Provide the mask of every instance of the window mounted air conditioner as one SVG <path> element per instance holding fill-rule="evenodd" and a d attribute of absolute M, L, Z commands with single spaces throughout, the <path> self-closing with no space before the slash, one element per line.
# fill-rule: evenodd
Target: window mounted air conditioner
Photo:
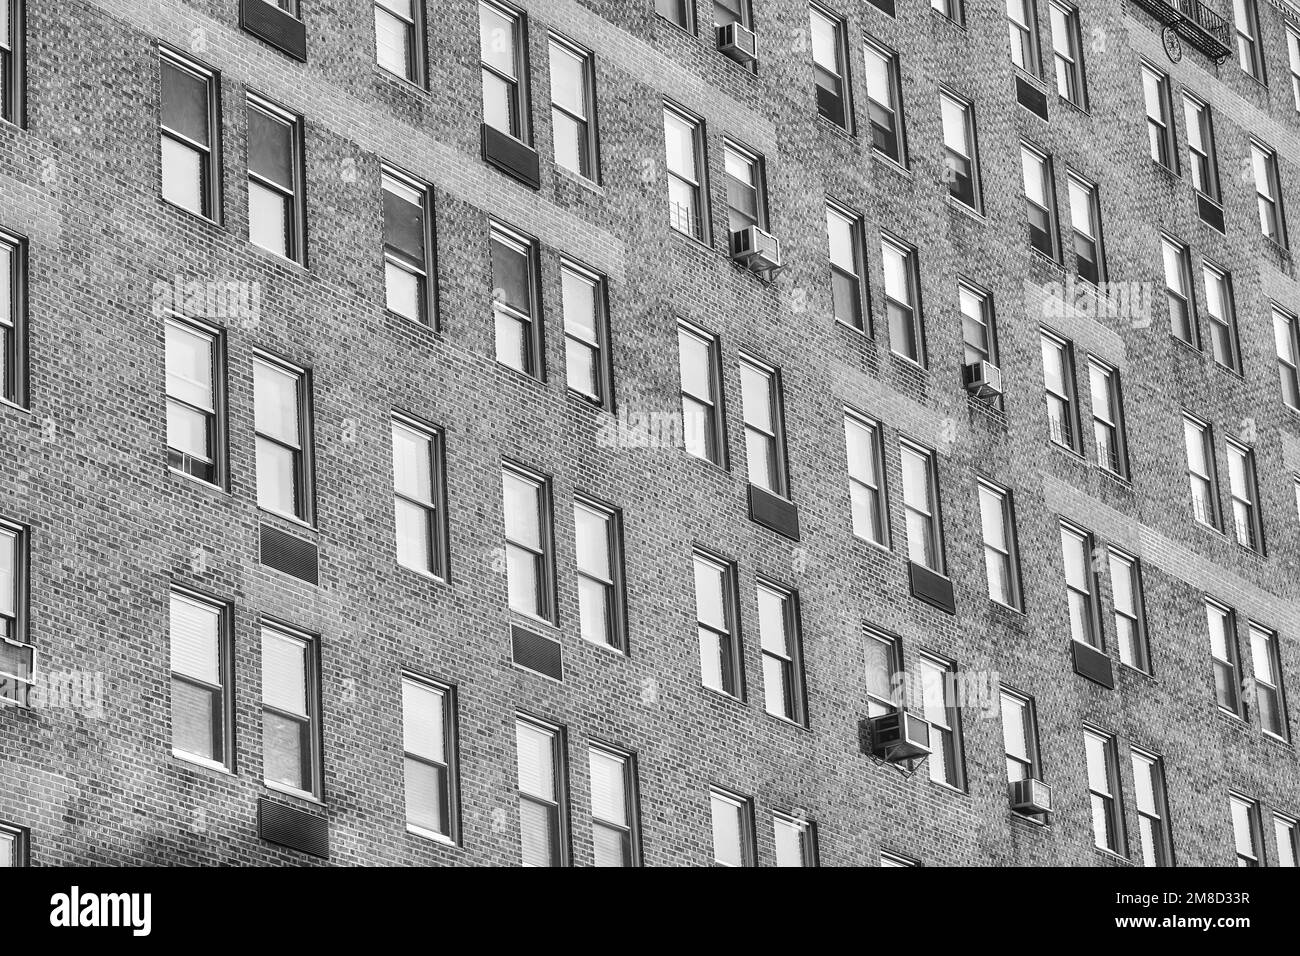
<path fill-rule="evenodd" d="M 1003 394 L 1002 375 L 998 367 L 986 361 L 982 361 L 966 365 L 963 370 L 963 383 L 966 389 L 977 398 L 985 399 L 999 396 Z"/>
<path fill-rule="evenodd" d="M 897 763 L 920 759 L 931 754 L 929 721 L 901 709 L 869 719 L 871 755 L 890 763 Z"/>
<path fill-rule="evenodd" d="M 1022 813 L 1035 814 L 1044 814 L 1052 812 L 1052 791 L 1050 786 L 1037 779 L 1030 778 L 1012 782 L 1008 786 L 1011 809 Z"/>
<path fill-rule="evenodd" d="M 733 23 L 716 27 L 716 38 L 719 51 L 730 58 L 745 65 L 757 64 L 757 39 L 754 33 L 739 23 Z"/>
<path fill-rule="evenodd" d="M 731 233 L 730 242 L 730 254 L 733 259 L 756 271 L 778 270 L 781 266 L 780 243 L 774 236 L 755 226 L 751 226 Z"/>

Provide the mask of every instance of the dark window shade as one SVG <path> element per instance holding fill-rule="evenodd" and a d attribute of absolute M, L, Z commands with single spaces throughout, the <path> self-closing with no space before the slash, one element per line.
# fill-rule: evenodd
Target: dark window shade
<path fill-rule="evenodd" d="M 293 129 L 289 123 L 271 116 L 256 108 L 250 108 L 248 114 L 249 136 L 249 170 L 288 190 L 293 190 Z"/>
<path fill-rule="evenodd" d="M 494 289 L 499 290 L 500 301 L 524 313 L 531 314 L 531 294 L 529 278 L 529 256 L 499 241 L 492 241 L 492 274 Z"/>
<path fill-rule="evenodd" d="M 209 142 L 209 82 L 164 61 L 162 65 L 162 122 L 170 129 L 206 146 Z"/>
<path fill-rule="evenodd" d="M 422 207 L 411 203 L 394 193 L 383 190 L 384 240 L 386 245 L 404 254 L 422 265 L 425 261 L 425 236 L 424 211 Z"/>

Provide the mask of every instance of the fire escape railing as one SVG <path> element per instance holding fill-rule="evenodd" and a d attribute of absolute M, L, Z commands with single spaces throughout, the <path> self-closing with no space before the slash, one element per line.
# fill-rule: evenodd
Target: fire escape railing
<path fill-rule="evenodd" d="M 1232 54 L 1235 45 L 1234 32 L 1230 23 L 1199 0 L 1132 0 L 1139 6 L 1146 10 L 1184 39 L 1218 62 Z"/>

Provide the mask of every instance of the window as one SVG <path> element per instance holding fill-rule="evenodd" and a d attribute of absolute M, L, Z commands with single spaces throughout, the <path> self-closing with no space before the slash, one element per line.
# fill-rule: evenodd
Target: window
<path fill-rule="evenodd" d="M 741 382 L 748 476 L 750 484 L 781 497 L 790 497 L 782 415 L 782 391 L 779 371 L 741 354 Z"/>
<path fill-rule="evenodd" d="M 1069 342 L 1043 330 L 1040 335 L 1040 344 L 1044 370 L 1045 389 L 1050 437 L 1052 442 L 1074 451 L 1082 452 L 1078 426 L 1077 397 L 1074 376 L 1073 348 Z"/>
<path fill-rule="evenodd" d="M 725 867 L 745 867 L 754 865 L 752 805 L 749 800 L 715 788 L 710 789 L 710 799 L 712 822 L 714 865 Z"/>
<path fill-rule="evenodd" d="M 881 430 L 877 424 L 845 409 L 846 450 L 853 529 L 855 535 L 883 547 L 888 547 L 888 518 L 882 466 L 883 450 Z"/>
<path fill-rule="evenodd" d="M 724 166 L 726 178 L 729 232 L 734 233 L 754 226 L 766 230 L 768 226 L 765 191 L 764 165 L 762 158 L 728 140 L 724 144 Z"/>
<path fill-rule="evenodd" d="M 493 224 L 490 233 L 496 354 L 497 361 L 522 373 L 539 379 L 543 378 L 543 349 L 540 301 L 537 289 L 536 243 L 531 239 Z"/>
<path fill-rule="evenodd" d="M 1188 247 L 1166 236 L 1161 238 L 1162 253 L 1166 282 L 1166 295 L 1171 317 L 1172 332 L 1176 338 L 1194 347 L 1199 347 L 1194 302 L 1191 290 L 1190 257 Z"/>
<path fill-rule="evenodd" d="M 902 116 L 898 54 L 872 40 L 867 40 L 865 46 L 865 80 L 872 148 L 876 151 L 904 167 L 907 163 Z"/>
<path fill-rule="evenodd" d="M 607 407 L 612 399 L 610 367 L 606 352 L 608 333 L 605 281 L 603 277 L 569 262 L 561 262 L 562 305 L 564 321 L 566 381 L 569 389 L 598 404 Z"/>
<path fill-rule="evenodd" d="M 1256 478 L 1255 457 L 1253 449 L 1229 439 L 1227 445 L 1229 484 L 1234 531 L 1239 545 L 1263 553 L 1262 528 L 1258 506 L 1258 487 Z"/>
<path fill-rule="evenodd" d="M 678 335 L 685 448 L 690 453 L 725 468 L 725 434 L 722 415 L 720 364 L 717 338 L 684 322 L 679 322 Z"/>
<path fill-rule="evenodd" d="M 1203 275 L 1214 359 L 1220 366 L 1241 373 L 1240 355 L 1234 301 L 1230 274 L 1204 261 Z"/>
<path fill-rule="evenodd" d="M 930 742 L 932 749 L 928 762 L 930 779 L 958 789 L 964 789 L 964 770 L 956 688 L 956 669 L 953 664 L 928 655 L 922 655 L 920 662 L 924 716 L 931 725 Z"/>
<path fill-rule="evenodd" d="M 896 637 L 867 628 L 865 632 L 866 688 L 869 717 L 877 717 L 897 710 L 898 682 L 904 673 L 901 646 Z"/>
<path fill-rule="evenodd" d="M 959 24 L 962 22 L 962 0 L 930 0 L 930 5 L 933 10 L 948 19 Z"/>
<path fill-rule="evenodd" d="M 1061 98 L 1082 109 L 1087 107 L 1080 33 L 1079 11 L 1075 8 L 1058 2 L 1050 2 L 1049 7 L 1057 93 Z"/>
<path fill-rule="evenodd" d="M 508 599 L 511 610 L 549 622 L 554 623 L 554 553 L 551 523 L 551 498 L 549 480 L 541 476 L 507 464 L 503 469 L 504 524 Z"/>
<path fill-rule="evenodd" d="M 23 44 L 24 32 L 24 0 L 0 0 L 0 119 L 16 125 L 23 124 L 24 58 Z"/>
<path fill-rule="evenodd" d="M 1173 171 L 1176 146 L 1173 129 L 1170 84 L 1168 75 L 1143 61 L 1140 66 L 1145 106 L 1150 153 L 1152 160 Z"/>
<path fill-rule="evenodd" d="M 303 633 L 264 622 L 261 629 L 264 775 L 267 784 L 314 797 L 320 797 L 319 670 L 316 639 Z"/>
<path fill-rule="evenodd" d="M 1012 498 L 1010 491 L 980 478 L 977 483 L 981 520 L 984 556 L 989 597 L 1001 604 L 1018 610 L 1021 606 L 1018 553 L 1016 545 Z"/>
<path fill-rule="evenodd" d="M 427 187 L 385 166 L 381 173 L 386 309 L 416 322 L 428 323 L 431 317 L 430 272 L 431 227 L 430 222 L 430 193 Z"/>
<path fill-rule="evenodd" d="M 1276 350 L 1278 359 L 1282 398 L 1286 405 L 1295 410 L 1300 411 L 1300 322 L 1295 315 L 1290 314 L 1274 305 L 1272 312 L 1272 317 Z"/>
<path fill-rule="evenodd" d="M 552 34 L 549 38 L 549 69 L 552 106 L 552 124 L 555 160 L 557 165 L 593 182 L 599 182 L 599 168 L 594 117 L 594 58 L 590 53 Z"/>
<path fill-rule="evenodd" d="M 658 15 L 680 27 L 694 33 L 694 0 L 655 0 L 655 9 Z"/>
<path fill-rule="evenodd" d="M 819 115 L 845 130 L 851 130 L 851 115 L 848 74 L 846 67 L 845 22 L 814 4 L 810 7 L 811 37 L 817 105 Z"/>
<path fill-rule="evenodd" d="M 563 731 L 556 726 L 517 715 L 516 722 L 517 765 L 522 864 L 527 867 L 558 867 L 568 865 L 568 842 L 565 830 L 565 774 L 563 752 Z"/>
<path fill-rule="evenodd" d="M 805 715 L 798 620 L 798 603 L 796 594 L 773 584 L 760 581 L 757 586 L 757 595 L 766 711 L 770 714 L 800 724 L 805 723 Z"/>
<path fill-rule="evenodd" d="M 0 823 L 0 868 L 15 868 L 28 866 L 28 848 L 27 831 L 23 828 Z"/>
<path fill-rule="evenodd" d="M 1030 244 L 1036 251 L 1054 261 L 1059 261 L 1058 237 L 1056 223 L 1056 206 L 1050 157 L 1023 143 L 1021 147 L 1022 171 Z"/>
<path fill-rule="evenodd" d="M 917 255 L 915 249 L 885 235 L 882 239 L 882 255 L 884 267 L 884 283 L 890 346 L 893 352 L 920 365 L 925 365 L 924 340 L 919 304 Z"/>
<path fill-rule="evenodd" d="M 1038 34 L 1036 5 L 1035 0 L 1007 0 L 1006 7 L 1007 11 L 1012 62 L 1018 67 L 1032 74 L 1038 74 Z"/>
<path fill-rule="evenodd" d="M 423 84 L 424 57 L 423 28 L 423 0 L 375 0 L 376 61 L 384 69 L 415 84 Z"/>
<path fill-rule="evenodd" d="M 1232 0 L 1233 16 L 1236 34 L 1238 59 L 1241 69 L 1253 78 L 1262 82 L 1264 78 L 1263 63 L 1259 46 L 1259 24 L 1255 0 Z"/>
<path fill-rule="evenodd" d="M 457 817 L 455 802 L 456 797 L 453 738 L 455 725 L 454 692 L 449 686 L 405 673 L 402 678 L 403 739 L 406 821 L 408 829 L 419 834 L 454 842 Z"/>
<path fill-rule="evenodd" d="M 1194 188 L 1210 200 L 1217 203 L 1219 199 L 1219 184 L 1211 112 L 1209 105 L 1184 92 L 1183 97 L 1184 116 L 1187 134 L 1191 180 Z"/>
<path fill-rule="evenodd" d="M 706 223 L 705 170 L 703 125 L 701 121 L 673 107 L 665 105 L 664 115 L 668 182 L 669 219 L 671 227 L 681 233 L 701 241 L 707 241 Z"/>
<path fill-rule="evenodd" d="M 833 310 L 836 319 L 852 328 L 865 331 L 862 284 L 863 268 L 863 247 L 861 218 L 841 206 L 827 202 L 827 223 Z"/>
<path fill-rule="evenodd" d="M 219 219 L 219 152 L 217 144 L 220 125 L 218 113 L 218 79 L 216 74 L 160 47 L 161 91 L 160 135 L 162 198 L 168 202 L 215 221 Z"/>
<path fill-rule="evenodd" d="M 737 698 L 742 696 L 741 658 L 737 630 L 737 605 L 734 568 L 721 560 L 697 551 L 693 555 L 698 635 L 701 659 L 703 686 Z"/>
<path fill-rule="evenodd" d="M 1002 725 L 1008 782 L 1012 783 L 1029 779 L 1041 779 L 1041 772 L 1035 710 L 1033 699 L 1002 687 L 1000 694 Z"/>
<path fill-rule="evenodd" d="M 480 47 L 483 93 L 483 120 L 486 125 L 521 142 L 530 142 L 529 110 L 526 86 L 527 72 L 525 68 L 527 44 L 522 15 L 514 10 L 501 5 L 479 0 Z"/>
<path fill-rule="evenodd" d="M 777 867 L 817 867 L 815 828 L 811 822 L 792 815 L 776 812 L 773 815 L 774 836 L 776 851 Z"/>
<path fill-rule="evenodd" d="M 257 353 L 253 358 L 258 504 L 263 509 L 306 522 L 311 521 L 312 503 L 309 452 L 310 419 L 309 410 L 309 380 L 306 372 L 278 361 L 262 353 Z"/>
<path fill-rule="evenodd" d="M 1249 629 L 1256 695 L 1256 702 L 1262 730 L 1273 737 L 1285 740 L 1289 738 L 1285 700 L 1282 689 L 1278 637 L 1277 633 L 1252 622 Z"/>
<path fill-rule="evenodd" d="M 33 648 L 27 643 L 27 533 L 18 526 L 0 520 L 0 700 L 26 705 L 33 676 Z"/>
<path fill-rule="evenodd" d="M 1095 185 L 1070 172 L 1067 185 L 1077 274 L 1082 279 L 1097 284 L 1106 281 L 1106 271 L 1102 246 L 1098 189 Z"/>
<path fill-rule="evenodd" d="M 25 297 L 23 287 L 25 256 L 25 244 L 15 236 L 0 231 L 0 399 L 19 406 L 25 402 L 25 354 L 24 341 Z"/>
<path fill-rule="evenodd" d="M 1143 599 L 1142 578 L 1138 559 L 1115 548 L 1109 548 L 1108 553 L 1108 562 L 1111 579 L 1114 622 L 1121 663 L 1144 672 L 1149 672 L 1150 668 Z"/>
<path fill-rule="evenodd" d="M 1093 536 L 1088 532 L 1062 522 L 1061 535 L 1071 639 L 1100 650 L 1104 647 L 1098 621 L 1099 617 L 1096 572 L 1093 566 Z"/>
<path fill-rule="evenodd" d="M 893 868 L 908 868 L 917 867 L 920 865 L 917 861 L 886 851 L 881 852 L 880 867 Z"/>
<path fill-rule="evenodd" d="M 1274 825 L 1275 835 L 1278 852 L 1277 867 L 1295 868 L 1300 860 L 1300 827 L 1294 819 L 1274 813 Z"/>
<path fill-rule="evenodd" d="M 1117 369 L 1095 358 L 1089 358 L 1089 377 L 1095 449 L 1099 466 L 1120 477 L 1127 476 L 1127 457 L 1119 373 Z"/>
<path fill-rule="evenodd" d="M 735 23 L 753 31 L 753 14 L 750 0 L 714 0 L 713 4 L 714 22 L 716 26 L 720 27 Z"/>
<path fill-rule="evenodd" d="M 945 573 L 945 560 L 943 552 L 938 495 L 938 478 L 934 452 L 902 439 L 900 444 L 905 522 L 907 531 L 909 560 L 941 575 Z"/>
<path fill-rule="evenodd" d="M 1244 708 L 1240 693 L 1239 661 L 1235 613 L 1231 608 L 1206 600 L 1207 622 L 1210 638 L 1216 699 L 1221 711 L 1244 718 Z"/>
<path fill-rule="evenodd" d="M 589 769 L 591 781 L 592 828 L 595 866 L 601 867 L 633 867 L 639 863 L 635 840 L 635 801 L 634 764 L 630 755 L 600 746 L 590 746 L 589 751 Z"/>
<path fill-rule="evenodd" d="M 964 352 L 963 363 L 969 365 L 980 362 L 998 363 L 996 335 L 991 296 L 986 292 L 964 282 L 958 282 L 958 293 L 962 324 Z"/>
<path fill-rule="evenodd" d="M 173 752 L 225 769 L 232 768 L 232 696 L 230 686 L 232 670 L 229 607 L 186 592 L 172 590 L 170 597 L 170 646 L 172 741 Z"/>
<path fill-rule="evenodd" d="M 401 416 L 394 416 L 391 422 L 394 478 L 396 549 L 398 563 L 405 567 L 440 579 L 445 577 L 446 539 L 443 500 L 442 433 Z"/>
<path fill-rule="evenodd" d="M 1163 761 L 1160 757 L 1132 748 L 1131 758 L 1135 789 L 1138 826 L 1138 834 L 1143 866 L 1148 867 L 1164 867 L 1172 865 Z"/>
<path fill-rule="evenodd" d="M 1300 32 L 1293 28 L 1287 27 L 1286 38 L 1288 54 L 1288 61 L 1291 78 L 1291 83 L 1294 103 L 1297 111 L 1300 111 Z"/>
<path fill-rule="evenodd" d="M 1253 140 L 1251 146 L 1252 168 L 1254 176 L 1260 225 L 1262 235 L 1284 247 L 1287 243 L 1281 199 L 1277 155 L 1275 151 Z"/>
<path fill-rule="evenodd" d="M 1085 727 L 1084 737 L 1095 846 L 1121 855 L 1125 853 L 1122 818 L 1119 795 L 1119 783 L 1115 741 L 1113 737 Z"/>
<path fill-rule="evenodd" d="M 218 407 L 222 397 L 218 383 L 223 382 L 223 340 L 218 331 L 169 316 L 165 321 L 165 351 L 168 463 L 170 468 L 215 485 L 223 483 L 224 433 L 224 410 Z"/>
<path fill-rule="evenodd" d="M 1260 821 L 1260 810 L 1258 802 L 1234 793 L 1230 793 L 1230 808 L 1237 862 L 1237 867 L 1258 867 L 1262 865 L 1262 835 Z"/>
<path fill-rule="evenodd" d="M 978 211 L 980 207 L 980 190 L 973 107 L 971 103 L 941 89 L 940 100 L 944 154 L 945 178 L 950 196 L 959 202 Z"/>
<path fill-rule="evenodd" d="M 1200 523 L 1216 530 L 1220 527 L 1216 469 L 1213 454 L 1211 426 L 1189 416 L 1184 416 L 1184 432 L 1188 474 L 1195 520 Z"/>
<path fill-rule="evenodd" d="M 247 99 L 249 238 L 252 243 L 293 261 L 305 262 L 302 134 L 302 119 L 261 98 L 250 94 Z"/>
<path fill-rule="evenodd" d="M 621 517 L 619 512 L 581 496 L 574 502 L 574 510 L 580 634 L 584 639 L 616 649 L 624 649 L 624 625 L 621 547 Z"/>

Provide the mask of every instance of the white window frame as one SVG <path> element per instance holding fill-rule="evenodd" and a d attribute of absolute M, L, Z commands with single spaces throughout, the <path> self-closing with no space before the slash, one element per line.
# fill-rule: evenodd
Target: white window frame
<path fill-rule="evenodd" d="M 751 867 L 756 865 L 754 844 L 753 807 L 752 800 L 719 787 L 709 787 L 713 839 L 712 844 L 715 867 Z M 735 863 L 727 862 L 719 859 L 718 835 L 718 812 L 735 813 L 738 830 L 740 860 Z"/>

